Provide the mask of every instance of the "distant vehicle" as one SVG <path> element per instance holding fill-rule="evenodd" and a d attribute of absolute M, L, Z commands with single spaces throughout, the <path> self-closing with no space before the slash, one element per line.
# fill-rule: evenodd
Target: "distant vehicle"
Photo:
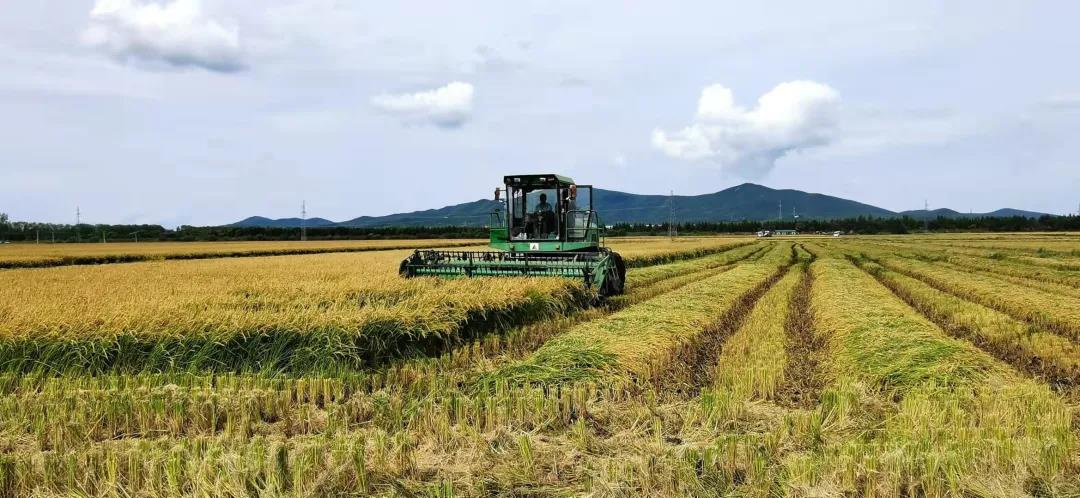
<path fill-rule="evenodd" d="M 756 231 L 756 236 L 760 238 L 761 237 L 771 237 L 772 235 L 771 231 L 767 230 L 762 230 L 757 232 Z"/>
<path fill-rule="evenodd" d="M 840 237 L 841 235 L 841 231 L 834 231 L 832 235 L 834 237 Z"/>

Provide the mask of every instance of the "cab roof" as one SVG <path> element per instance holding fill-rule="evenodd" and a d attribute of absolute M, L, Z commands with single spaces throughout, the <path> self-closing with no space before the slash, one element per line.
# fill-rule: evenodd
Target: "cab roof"
<path fill-rule="evenodd" d="M 575 183 L 572 178 L 556 174 L 550 173 L 547 174 L 508 175 L 504 177 L 504 184 L 509 186 L 522 187 L 550 187 L 570 185 Z"/>

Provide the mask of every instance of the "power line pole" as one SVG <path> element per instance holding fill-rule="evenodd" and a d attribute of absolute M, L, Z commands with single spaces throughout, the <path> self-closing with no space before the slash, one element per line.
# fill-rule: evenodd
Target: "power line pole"
<path fill-rule="evenodd" d="M 79 207 L 77 204 L 76 211 L 76 219 L 75 228 L 76 242 L 81 242 L 81 238 L 80 233 L 79 226 L 81 222 L 81 212 Z"/>
<path fill-rule="evenodd" d="M 782 200 L 780 200 L 778 206 L 778 221 L 782 221 Z"/>
<path fill-rule="evenodd" d="M 669 209 L 668 228 L 668 232 L 669 238 L 674 239 L 677 237 L 676 218 L 676 214 L 673 190 L 669 191 Z"/>
<path fill-rule="evenodd" d="M 924 213 L 925 211 L 924 220 L 924 231 L 929 233 L 929 225 L 930 213 L 928 205 L 928 199 L 924 198 Z"/>
<path fill-rule="evenodd" d="M 301 241 L 307 241 L 306 228 L 306 200 L 302 200 L 301 223 Z"/>

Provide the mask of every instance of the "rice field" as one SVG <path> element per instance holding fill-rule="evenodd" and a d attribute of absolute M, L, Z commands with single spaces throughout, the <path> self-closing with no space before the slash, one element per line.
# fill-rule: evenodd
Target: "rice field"
<path fill-rule="evenodd" d="M 482 240 L 457 240 L 427 239 L 423 240 L 364 240 L 342 241 L 303 241 L 178 242 L 39 244 L 22 243 L 0 245 L 0 268 L 23 268 L 118 263 L 150 261 L 307 254 L 377 251 L 395 249 L 414 249 L 438 247 L 463 247 L 484 244 Z"/>
<path fill-rule="evenodd" d="M 548 278 L 400 279 L 396 266 L 410 251 L 389 243 L 380 250 L 142 262 L 0 270 L 0 496 L 864 496 L 1080 496 L 1080 269 L 1080 236 L 1052 234 L 848 237 L 617 239 L 610 244 L 627 259 L 627 293 L 601 302 L 575 282 Z"/>

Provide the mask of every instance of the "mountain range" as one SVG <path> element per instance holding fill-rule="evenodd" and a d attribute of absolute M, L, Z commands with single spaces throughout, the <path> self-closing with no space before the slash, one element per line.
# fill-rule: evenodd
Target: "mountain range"
<path fill-rule="evenodd" d="M 594 188 L 594 206 L 605 224 L 623 223 L 662 223 L 668 220 L 671 201 L 675 204 L 678 222 L 711 221 L 774 220 L 780 215 L 787 220 L 796 215 L 803 219 L 830 219 L 862 216 L 883 217 L 907 216 L 918 219 L 944 217 L 948 218 L 1002 216 L 1040 217 L 1043 213 L 1006 208 L 986 213 L 961 213 L 950 209 L 916 210 L 897 212 L 838 197 L 789 189 L 775 189 L 751 183 L 746 183 L 713 193 L 691 196 L 643 195 Z M 367 228 L 400 226 L 486 225 L 490 211 L 501 206 L 501 202 L 483 199 L 439 208 L 380 216 L 362 216 L 338 223 L 324 218 L 311 218 L 306 220 L 307 227 L 325 227 L 334 226 Z M 237 227 L 300 227 L 305 221 L 298 218 L 271 219 L 259 216 L 253 216 L 226 226 Z"/>

